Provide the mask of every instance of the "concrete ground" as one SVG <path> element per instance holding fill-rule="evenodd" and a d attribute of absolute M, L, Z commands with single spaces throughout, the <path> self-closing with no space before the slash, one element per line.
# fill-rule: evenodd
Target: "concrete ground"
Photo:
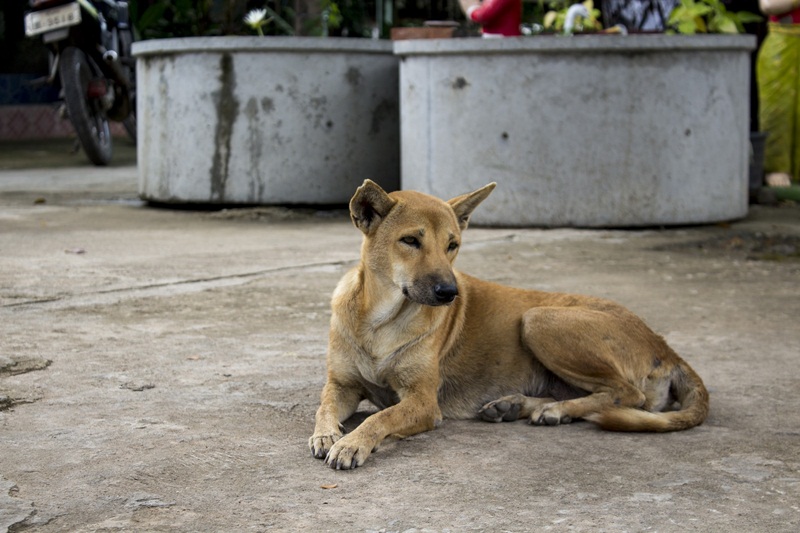
<path fill-rule="evenodd" d="M 643 316 L 703 376 L 711 394 L 711 413 L 705 424 L 689 431 L 662 435 L 605 433 L 584 422 L 554 428 L 449 420 L 438 430 L 383 446 L 358 470 L 337 473 L 312 457 L 307 447 L 324 375 L 329 296 L 338 278 L 356 262 L 361 237 L 344 213 L 255 209 L 212 212 L 155 209 L 137 201 L 136 170 L 128 147 L 110 168 L 93 168 L 78 157 L 25 145 L 0 144 L 0 531 L 662 531 L 799 531 L 800 522 L 800 210 L 795 206 L 755 207 L 745 221 L 710 226 L 643 230 L 469 229 L 457 264 L 464 271 L 500 282 L 539 289 L 587 293 L 616 299 Z"/>

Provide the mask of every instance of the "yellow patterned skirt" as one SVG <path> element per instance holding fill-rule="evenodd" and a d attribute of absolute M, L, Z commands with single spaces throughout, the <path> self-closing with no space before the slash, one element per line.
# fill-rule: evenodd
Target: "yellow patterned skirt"
<path fill-rule="evenodd" d="M 758 57 L 756 74 L 759 88 L 760 130 L 768 133 L 765 146 L 764 167 L 766 172 L 784 172 L 789 174 L 794 182 L 800 182 L 800 24 L 789 24 L 769 23 L 769 32 L 762 44 Z"/>

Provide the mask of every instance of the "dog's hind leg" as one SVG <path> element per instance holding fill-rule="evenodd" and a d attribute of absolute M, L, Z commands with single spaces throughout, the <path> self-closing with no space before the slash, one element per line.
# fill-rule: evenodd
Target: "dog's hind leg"
<path fill-rule="evenodd" d="M 538 425 L 558 425 L 615 407 L 642 408 L 647 398 L 640 387 L 652 369 L 651 359 L 657 355 L 661 340 L 642 322 L 624 309 L 611 305 L 605 308 L 591 309 L 584 307 L 547 307 L 530 309 L 523 317 L 523 341 L 531 350 L 538 361 L 565 383 L 588 393 L 584 396 L 563 401 L 542 402 L 534 406 L 529 415 L 531 423 Z"/>
<path fill-rule="evenodd" d="M 547 398 L 531 397 L 520 394 L 508 395 L 488 403 L 479 410 L 479 416 L 485 421 L 493 422 L 514 421 L 523 418 L 527 418 L 531 416 L 536 409 L 556 401 L 552 398 Z"/>

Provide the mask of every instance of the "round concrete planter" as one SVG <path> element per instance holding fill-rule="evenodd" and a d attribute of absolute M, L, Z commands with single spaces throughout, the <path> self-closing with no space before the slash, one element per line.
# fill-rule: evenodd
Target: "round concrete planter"
<path fill-rule="evenodd" d="M 138 160 L 141 196 L 149 201 L 171 203 L 238 204 L 345 204 L 363 179 L 372 178 L 391 190 L 399 185 L 398 61 L 388 42 L 348 39 L 253 37 L 214 37 L 142 41 L 133 46 L 137 60 Z"/>
<path fill-rule="evenodd" d="M 527 37 L 497 40 L 465 39 L 396 42 L 394 53 L 400 56 L 402 169 L 401 184 L 404 189 L 415 189 L 448 198 L 497 180 L 498 187 L 472 218 L 478 224 L 513 226 L 639 226 L 702 223 L 739 218 L 747 213 L 749 134 L 749 54 L 756 44 L 753 36 L 636 36 Z"/>

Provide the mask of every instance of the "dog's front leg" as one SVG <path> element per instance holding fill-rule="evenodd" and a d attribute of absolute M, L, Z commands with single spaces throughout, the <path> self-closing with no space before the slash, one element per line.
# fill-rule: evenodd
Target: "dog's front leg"
<path fill-rule="evenodd" d="M 361 466 L 374 449 L 388 436 L 394 434 L 405 437 L 433 429 L 441 422 L 441 412 L 438 405 L 435 386 L 434 388 L 400 395 L 401 399 L 399 403 L 376 413 L 367 418 L 361 425 L 352 432 L 338 440 L 330 449 L 326 461 L 333 469 L 349 469 Z"/>
<path fill-rule="evenodd" d="M 329 376 L 321 394 L 321 403 L 316 413 L 316 420 L 314 433 L 309 440 L 309 447 L 314 457 L 324 459 L 335 442 L 342 437 L 341 423 L 348 419 L 355 411 L 362 398 L 359 386 L 342 384 L 334 376 Z"/>

